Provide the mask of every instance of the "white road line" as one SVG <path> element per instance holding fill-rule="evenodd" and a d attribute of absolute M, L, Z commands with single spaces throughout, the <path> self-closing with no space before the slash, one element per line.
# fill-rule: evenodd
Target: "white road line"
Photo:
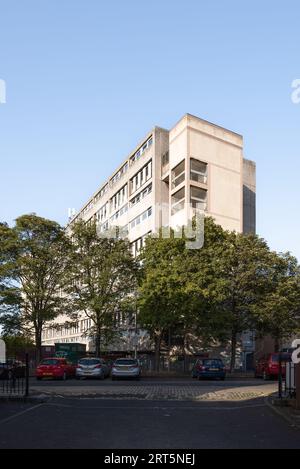
<path fill-rule="evenodd" d="M 0 421 L 0 426 L 9 422 L 30 412 L 34 410 L 39 408 L 45 404 L 39 404 L 30 408 L 25 410 L 25 411 L 20 412 L 9 417 Z"/>

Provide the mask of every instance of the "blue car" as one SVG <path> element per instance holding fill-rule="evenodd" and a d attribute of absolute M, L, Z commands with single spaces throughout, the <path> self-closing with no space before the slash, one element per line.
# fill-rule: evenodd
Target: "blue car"
<path fill-rule="evenodd" d="M 226 371 L 224 363 L 221 359 L 198 359 L 193 368 L 192 375 L 193 378 L 201 380 L 202 379 L 216 379 L 224 381 L 226 378 Z"/>

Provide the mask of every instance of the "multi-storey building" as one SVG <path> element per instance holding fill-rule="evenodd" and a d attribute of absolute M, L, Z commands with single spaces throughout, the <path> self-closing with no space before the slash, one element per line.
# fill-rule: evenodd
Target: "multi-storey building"
<path fill-rule="evenodd" d="M 97 223 L 99 230 L 104 232 L 114 225 L 127 229 L 134 255 L 139 252 L 147 236 L 158 231 L 162 227 L 176 227 L 186 225 L 189 217 L 189 207 L 197 204 L 223 228 L 240 232 L 255 232 L 255 194 L 256 190 L 255 173 L 255 163 L 244 158 L 243 153 L 243 136 L 191 115 L 186 114 L 170 131 L 157 127 L 148 133 L 110 178 L 104 183 L 70 222 L 70 226 L 79 219 L 89 222 L 94 219 Z M 45 331 L 43 342 L 48 345 L 57 342 L 88 342 L 84 332 L 90 328 L 87 318 L 82 318 L 78 325 L 71 329 L 62 327 L 59 331 L 51 329 Z"/>

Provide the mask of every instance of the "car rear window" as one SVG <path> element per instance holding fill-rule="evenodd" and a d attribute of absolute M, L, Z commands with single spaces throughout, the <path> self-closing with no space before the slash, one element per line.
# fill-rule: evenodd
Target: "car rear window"
<path fill-rule="evenodd" d="M 224 366 L 222 360 L 216 359 L 203 359 L 205 360 L 200 360 L 198 363 L 203 366 L 210 367 L 222 367 Z"/>
<path fill-rule="evenodd" d="M 118 365 L 136 365 L 139 363 L 135 360 L 131 359 L 118 359 L 120 360 L 116 360 L 115 364 Z"/>
<path fill-rule="evenodd" d="M 46 359 L 41 362 L 41 365 L 50 366 L 55 365 L 53 366 L 58 365 L 62 363 L 62 361 L 53 359 Z"/>
<path fill-rule="evenodd" d="M 77 362 L 81 365 L 88 366 L 92 366 L 97 365 L 101 363 L 101 360 L 97 359 L 82 359 Z"/>
<path fill-rule="evenodd" d="M 282 354 L 281 355 L 281 361 L 286 362 L 290 362 L 291 360 L 291 355 L 289 354 L 284 353 Z M 274 363 L 279 363 L 279 356 L 277 353 L 276 355 L 272 355 L 271 360 Z"/>

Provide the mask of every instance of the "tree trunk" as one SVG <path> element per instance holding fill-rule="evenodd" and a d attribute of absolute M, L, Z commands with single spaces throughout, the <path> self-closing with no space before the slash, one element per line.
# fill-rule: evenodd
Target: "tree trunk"
<path fill-rule="evenodd" d="M 236 358 L 237 340 L 237 334 L 234 330 L 232 333 L 231 344 L 231 355 L 230 372 L 232 373 L 234 372 L 236 363 Z"/>
<path fill-rule="evenodd" d="M 95 344 L 95 351 L 96 357 L 100 358 L 101 354 L 101 330 L 102 329 L 98 328 L 96 333 Z"/>
<path fill-rule="evenodd" d="M 35 333 L 36 352 L 36 361 L 38 365 L 41 362 L 42 358 L 42 331 L 38 330 L 36 330 Z"/>
<path fill-rule="evenodd" d="M 159 372 L 160 370 L 160 353 L 162 336 L 161 332 L 155 334 L 155 371 Z"/>
<path fill-rule="evenodd" d="M 275 348 L 275 352 L 277 353 L 279 352 L 281 347 L 280 346 L 280 342 L 281 342 L 279 337 L 277 335 L 275 338 L 275 342 L 274 346 Z"/>

